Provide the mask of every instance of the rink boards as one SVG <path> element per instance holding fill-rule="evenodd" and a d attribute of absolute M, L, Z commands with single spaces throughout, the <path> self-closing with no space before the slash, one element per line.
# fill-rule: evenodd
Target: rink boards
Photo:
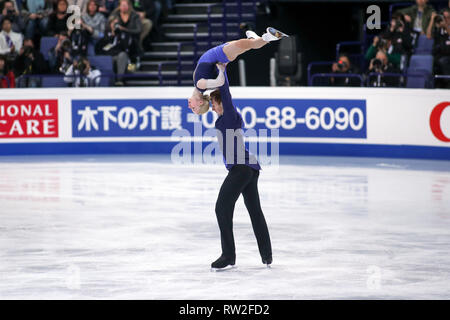
<path fill-rule="evenodd" d="M 256 87 L 252 88 L 236 87 L 231 89 L 235 105 L 239 110 L 246 124 L 244 131 L 248 141 L 258 144 L 258 149 L 266 149 L 284 154 L 385 157 L 443 159 L 450 160 L 450 90 L 350 88 L 314 88 L 304 87 L 288 88 Z M 192 143 L 191 151 L 203 150 L 216 141 L 214 128 L 215 114 L 211 111 L 202 116 L 196 116 L 187 107 L 187 98 L 193 92 L 191 88 L 164 87 L 160 88 L 75 88 L 53 89 L 2 89 L 0 99 L 0 155 L 127 153 L 170 153 L 182 143 Z"/>

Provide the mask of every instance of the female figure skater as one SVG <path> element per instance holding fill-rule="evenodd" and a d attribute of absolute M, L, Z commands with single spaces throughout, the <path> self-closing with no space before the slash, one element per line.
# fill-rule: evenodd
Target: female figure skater
<path fill-rule="evenodd" d="M 234 60 L 241 54 L 251 49 L 258 49 L 264 46 L 271 41 L 275 41 L 287 36 L 287 35 L 269 26 L 261 38 L 254 31 L 246 31 L 247 39 L 241 39 L 225 43 L 219 46 L 210 49 L 203 54 L 198 61 L 196 68 L 193 75 L 194 84 L 195 88 L 192 95 L 188 100 L 188 106 L 195 114 L 202 114 L 208 111 L 209 107 L 209 97 L 202 94 L 208 89 L 213 89 L 221 86 L 224 82 L 223 74 L 219 73 L 216 78 L 217 73 L 216 64 L 221 63 L 225 64 Z"/>
<path fill-rule="evenodd" d="M 243 195 L 245 205 L 250 215 L 252 225 L 262 260 L 268 267 L 272 262 L 272 253 L 270 237 L 266 222 L 261 208 L 257 185 L 259 174 L 261 168 L 254 155 L 250 153 L 245 147 L 241 128 L 244 124 L 242 118 L 233 105 L 227 76 L 223 65 L 218 65 L 219 69 L 224 76 L 224 84 L 210 94 L 213 109 L 219 116 L 215 123 L 217 131 L 219 144 L 223 154 L 226 167 L 229 171 L 221 187 L 215 207 L 216 216 L 218 221 L 221 237 L 222 255 L 210 265 L 213 270 L 223 269 L 228 266 L 234 266 L 236 257 L 232 225 L 233 215 L 235 204 L 240 195 Z"/>

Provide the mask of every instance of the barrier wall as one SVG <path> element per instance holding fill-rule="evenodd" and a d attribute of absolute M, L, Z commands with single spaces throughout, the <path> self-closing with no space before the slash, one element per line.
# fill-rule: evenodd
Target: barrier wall
<path fill-rule="evenodd" d="M 246 121 L 246 129 L 254 129 L 262 139 L 263 131 L 269 130 L 269 141 L 274 130 L 278 130 L 280 154 L 358 156 L 445 159 L 450 161 L 450 90 L 354 88 L 309 88 L 237 87 L 231 89 L 234 101 Z M 211 141 L 210 134 L 214 127 L 215 118 L 212 111 L 200 117 L 193 114 L 187 107 L 187 98 L 192 92 L 192 88 L 180 87 L 164 87 L 160 88 L 102 88 L 4 89 L 0 90 L 0 155 L 59 154 L 110 153 L 169 153 L 181 138 L 172 136 L 175 132 L 190 136 L 202 136 L 205 142 Z"/>

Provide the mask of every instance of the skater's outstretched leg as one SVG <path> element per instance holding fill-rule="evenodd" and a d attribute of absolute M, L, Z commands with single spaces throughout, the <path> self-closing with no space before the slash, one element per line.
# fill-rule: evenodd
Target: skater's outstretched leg
<path fill-rule="evenodd" d="M 236 59 L 240 55 L 252 49 L 257 49 L 261 48 L 267 44 L 271 41 L 275 41 L 287 36 L 287 35 L 269 26 L 266 33 L 260 38 L 255 32 L 251 31 L 247 31 L 246 34 L 248 39 L 241 39 L 229 42 L 228 44 L 223 47 L 223 51 L 227 57 L 230 62 Z"/>

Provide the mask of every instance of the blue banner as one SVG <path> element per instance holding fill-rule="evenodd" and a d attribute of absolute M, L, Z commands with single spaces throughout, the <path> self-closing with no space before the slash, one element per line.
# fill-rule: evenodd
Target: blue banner
<path fill-rule="evenodd" d="M 213 128 L 217 115 L 211 111 L 201 116 L 194 115 L 187 107 L 187 101 L 183 99 L 175 99 L 121 100 L 72 100 L 72 137 L 170 137 L 173 131 L 179 129 L 187 129 L 192 136 L 194 132 L 194 123 L 201 122 L 204 129 Z M 246 125 L 245 129 L 279 129 L 279 137 L 367 138 L 366 100 L 329 100 L 287 99 L 233 99 L 235 104 L 242 116 Z"/>

